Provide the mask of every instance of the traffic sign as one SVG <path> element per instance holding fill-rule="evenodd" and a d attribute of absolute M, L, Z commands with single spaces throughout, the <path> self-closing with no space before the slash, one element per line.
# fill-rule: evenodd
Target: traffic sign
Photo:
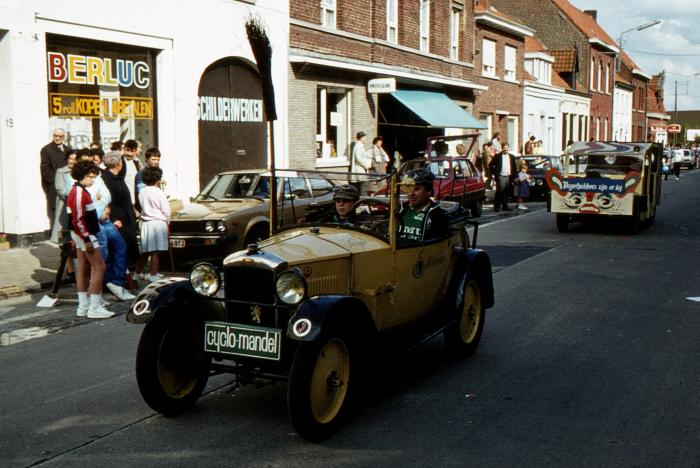
<path fill-rule="evenodd" d="M 667 126 L 667 132 L 676 134 L 681 132 L 681 124 L 671 124 Z"/>

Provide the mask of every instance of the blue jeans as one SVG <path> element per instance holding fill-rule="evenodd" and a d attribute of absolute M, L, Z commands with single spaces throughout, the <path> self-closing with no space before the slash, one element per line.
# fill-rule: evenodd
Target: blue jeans
<path fill-rule="evenodd" d="M 100 224 L 100 230 L 97 236 L 101 253 L 106 265 L 106 269 L 104 277 L 104 284 L 111 283 L 120 286 L 125 285 L 125 281 L 127 254 L 126 256 L 127 247 L 125 242 L 118 230 L 110 220 Z"/>

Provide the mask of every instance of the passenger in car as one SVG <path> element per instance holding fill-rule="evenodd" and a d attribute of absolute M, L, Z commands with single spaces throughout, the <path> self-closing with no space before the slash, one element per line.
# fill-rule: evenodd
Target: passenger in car
<path fill-rule="evenodd" d="M 353 206 L 359 199 L 359 192 L 357 188 L 348 184 L 346 184 L 339 187 L 333 197 L 336 212 L 330 222 L 337 223 L 343 225 L 352 225 L 356 224 L 355 214 L 352 210 Z"/>
<path fill-rule="evenodd" d="M 407 245 L 445 237 L 448 233 L 449 223 L 447 215 L 437 202 L 432 201 L 434 175 L 424 167 L 407 174 L 411 180 L 404 182 L 411 186 L 408 196 L 408 201 L 403 203 L 398 214 L 398 244 Z"/>

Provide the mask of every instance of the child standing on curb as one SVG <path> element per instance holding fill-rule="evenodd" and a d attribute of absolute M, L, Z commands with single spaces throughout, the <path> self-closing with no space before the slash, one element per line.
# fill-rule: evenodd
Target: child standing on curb
<path fill-rule="evenodd" d="M 518 162 L 520 162 L 520 169 L 518 175 L 518 183 L 515 185 L 514 194 L 517 198 L 518 206 L 517 204 L 517 209 L 524 210 L 528 210 L 528 207 L 524 203 L 525 198 L 529 197 L 529 183 L 530 177 L 527 173 L 528 166 L 526 161 L 522 160 Z"/>
<path fill-rule="evenodd" d="M 142 276 L 150 282 L 155 281 L 163 277 L 158 271 L 159 265 L 159 253 L 168 250 L 168 225 L 170 220 L 171 212 L 167 197 L 163 191 L 157 186 L 162 177 L 162 170 L 157 167 L 147 167 L 143 170 L 142 177 L 145 187 L 141 189 L 138 196 L 141 207 L 141 255 L 136 265 L 135 270 L 137 277 L 141 275 L 146 262 L 150 256 L 150 274 Z"/>

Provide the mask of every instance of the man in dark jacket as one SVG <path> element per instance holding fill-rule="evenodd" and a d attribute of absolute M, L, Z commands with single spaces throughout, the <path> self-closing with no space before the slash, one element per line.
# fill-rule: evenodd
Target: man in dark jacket
<path fill-rule="evenodd" d="M 408 176 L 411 180 L 404 179 L 401 184 L 409 184 L 408 201 L 403 203 L 398 214 L 398 241 L 400 245 L 407 245 L 446 237 L 449 229 L 449 221 L 446 214 L 437 202 L 432 201 L 430 197 L 433 193 L 433 186 L 434 176 L 427 168 L 422 168 L 409 172 Z"/>
<path fill-rule="evenodd" d="M 50 221 L 50 230 L 53 230 L 53 226 L 55 218 L 56 204 L 56 197 L 55 176 L 58 169 L 66 165 L 65 152 L 69 147 L 65 142 L 65 131 L 60 128 L 56 128 L 53 132 L 52 141 L 42 148 L 40 154 L 40 168 L 42 188 L 45 194 L 47 202 L 47 215 Z"/>
<path fill-rule="evenodd" d="M 123 170 L 123 161 L 120 153 L 110 151 L 104 157 L 103 162 L 107 168 L 102 171 L 102 177 L 104 182 L 111 194 L 111 209 L 110 218 L 114 225 L 119 231 L 127 245 L 127 257 L 129 261 L 134 262 L 138 259 L 140 255 L 138 249 L 136 230 L 136 217 L 129 189 L 124 179 Z"/>
<path fill-rule="evenodd" d="M 503 143 L 501 152 L 494 156 L 490 164 L 490 168 L 496 182 L 496 190 L 494 200 L 494 211 L 498 212 L 501 208 L 505 211 L 513 211 L 508 206 L 507 202 L 514 181 L 517 177 L 517 170 L 514 156 L 508 152 L 509 148 L 508 143 Z"/>

